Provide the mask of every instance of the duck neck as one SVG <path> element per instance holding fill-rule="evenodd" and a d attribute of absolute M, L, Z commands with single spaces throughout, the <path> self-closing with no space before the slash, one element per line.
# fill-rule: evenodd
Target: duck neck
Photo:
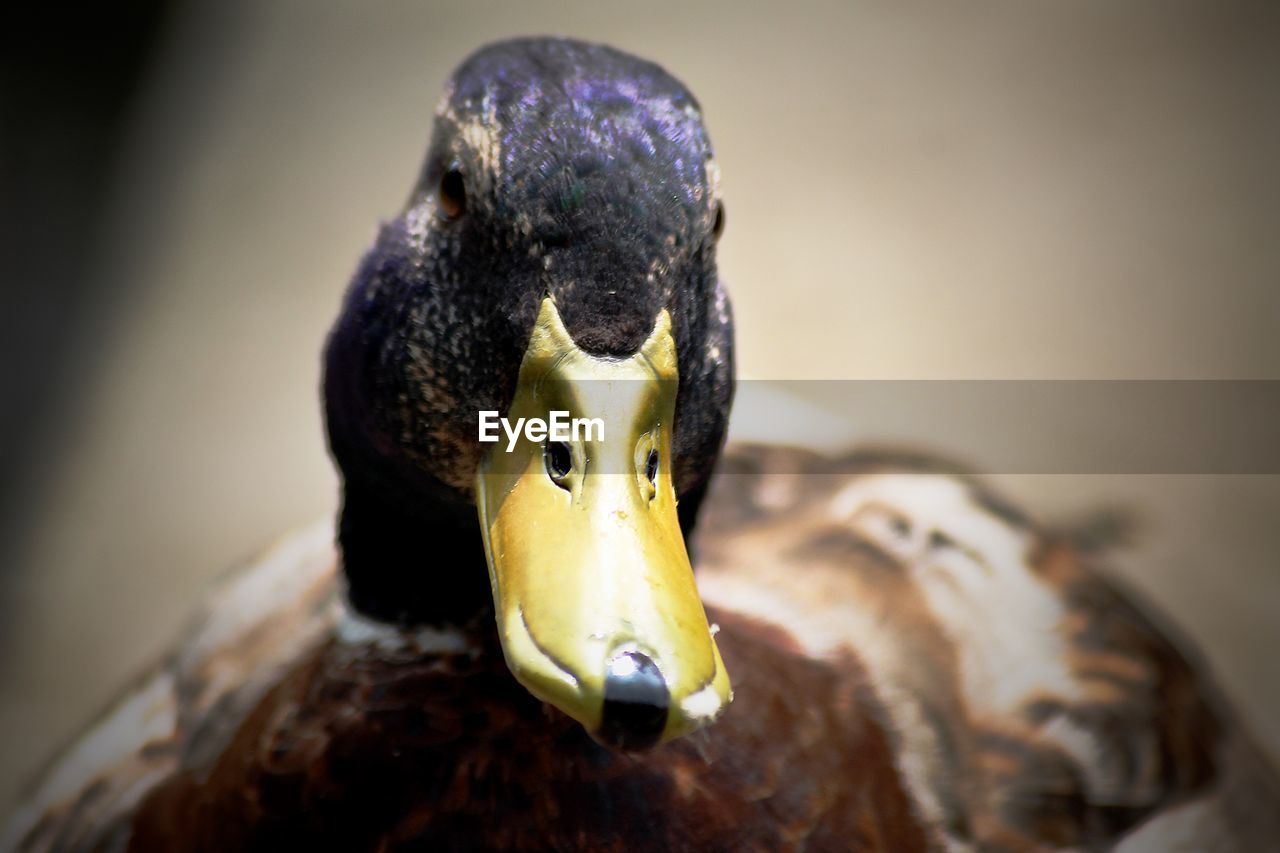
<path fill-rule="evenodd" d="M 384 491 L 348 478 L 345 484 L 338 534 L 350 603 L 355 610 L 369 618 L 400 625 L 462 625 L 476 622 L 476 617 L 492 610 L 492 600 L 479 523 L 474 508 L 457 506 L 445 501 L 404 501 Z"/>
<path fill-rule="evenodd" d="M 398 625 L 466 625 L 487 622 L 476 618 L 492 613 L 493 602 L 479 521 L 474 506 L 459 506 L 456 501 L 405 500 L 393 490 L 373 486 L 348 478 L 344 485 L 338 532 L 349 602 L 356 611 L 369 618 Z M 706 489 L 705 484 L 682 497 L 678 510 L 681 527 L 692 552 L 692 533 Z"/>

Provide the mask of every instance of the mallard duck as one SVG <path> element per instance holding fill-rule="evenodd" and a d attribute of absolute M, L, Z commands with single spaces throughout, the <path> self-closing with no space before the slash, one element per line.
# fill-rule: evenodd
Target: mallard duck
<path fill-rule="evenodd" d="M 732 314 L 715 262 L 723 217 L 716 164 L 695 98 L 660 67 L 606 47 L 555 38 L 495 43 L 465 60 L 447 85 L 424 166 L 402 214 L 383 226 L 357 271 L 326 347 L 324 393 L 329 442 L 343 481 L 340 519 L 290 536 L 216 592 L 186 641 L 62 756 L 9 828 L 9 843 L 24 850 L 449 849 L 1264 849 L 1280 840 L 1280 785 L 1202 675 L 1153 622 L 1104 576 L 1105 553 L 1071 533 L 1040 525 L 968 472 L 927 456 L 883 450 L 836 457 L 761 445 L 722 449 L 734 389 Z M 558 433 L 545 423 L 557 411 L 602 423 L 601 434 Z M 527 427 L 481 442 L 482 411 Z"/>

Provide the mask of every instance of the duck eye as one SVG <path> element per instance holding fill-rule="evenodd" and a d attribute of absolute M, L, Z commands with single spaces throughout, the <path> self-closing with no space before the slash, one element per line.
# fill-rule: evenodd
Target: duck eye
<path fill-rule="evenodd" d="M 457 169 L 451 169 L 442 176 L 438 195 L 440 212 L 448 219 L 455 219 L 465 211 L 466 203 L 466 192 L 462 173 Z"/>
<path fill-rule="evenodd" d="M 645 473 L 649 482 L 656 485 L 656 479 L 658 472 L 659 457 L 656 449 L 651 449 L 648 454 L 645 466 Z"/>
<path fill-rule="evenodd" d="M 558 484 L 563 485 L 562 481 L 570 472 L 572 468 L 572 456 L 570 448 L 565 442 L 552 441 L 547 443 L 545 447 L 544 458 L 548 475 Z"/>
<path fill-rule="evenodd" d="M 716 208 L 712 231 L 712 236 L 717 239 L 719 238 L 724 229 L 725 220 L 724 207 L 723 202 L 718 202 Z"/>

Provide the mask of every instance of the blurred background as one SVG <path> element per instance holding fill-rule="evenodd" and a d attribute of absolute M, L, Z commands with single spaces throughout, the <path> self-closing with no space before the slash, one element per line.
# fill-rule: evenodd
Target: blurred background
<path fill-rule="evenodd" d="M 1280 5 L 1227 2 L 920 3 L 602 4 L 149 0 L 44 12 L 6 26 L 0 159 L 2 230 L 0 480 L 0 812 L 44 759 L 166 648 L 208 582 L 289 529 L 334 511 L 337 485 L 323 443 L 317 391 L 320 347 L 349 275 L 379 220 L 396 214 L 416 176 L 440 86 L 453 67 L 479 44 L 509 35 L 555 33 L 605 41 L 662 63 L 699 96 L 721 161 L 727 220 L 720 265 L 735 299 L 742 375 L 775 379 L 1280 379 Z M 1280 476 L 1007 472 L 994 478 L 1034 513 L 1048 519 L 1084 515 L 1099 506 L 1132 508 L 1144 524 L 1118 570 L 1185 629 L 1272 754 L 1280 754 Z M 866 410 L 840 419 L 841 441 L 892 432 Z M 1121 424 L 1098 423 L 1088 442 L 1134 441 Z"/>

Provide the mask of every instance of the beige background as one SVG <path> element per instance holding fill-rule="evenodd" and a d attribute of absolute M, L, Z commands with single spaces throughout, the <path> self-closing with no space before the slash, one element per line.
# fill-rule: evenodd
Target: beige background
<path fill-rule="evenodd" d="M 1275 4 L 1144 2 L 787 4 L 786 9 L 744 5 L 281 2 L 192 4 L 171 24 L 115 174 L 111 224 L 96 266 L 114 297 L 100 311 L 110 345 L 83 362 L 64 415 L 20 555 L 0 693 L 0 730 L 17 733 L 0 768 L 0 800 L 139 668 L 158 657 L 208 580 L 286 529 L 333 510 L 336 491 L 318 419 L 318 351 L 347 279 L 377 220 L 395 213 L 415 176 L 442 80 L 473 47 L 504 35 L 555 32 L 602 40 L 660 61 L 699 95 L 721 158 L 728 215 L 721 265 L 736 300 L 742 373 L 759 378 L 1280 378 L 1279 117 L 1280 15 Z M 1002 477 L 1014 494 L 1045 516 L 1078 513 L 1098 503 L 1139 507 L 1146 533 L 1123 570 L 1199 642 L 1255 729 L 1280 753 L 1279 629 L 1280 483 L 1276 477 L 1038 477 Z M 848 426 L 849 437 L 875 432 L 875 412 Z"/>

